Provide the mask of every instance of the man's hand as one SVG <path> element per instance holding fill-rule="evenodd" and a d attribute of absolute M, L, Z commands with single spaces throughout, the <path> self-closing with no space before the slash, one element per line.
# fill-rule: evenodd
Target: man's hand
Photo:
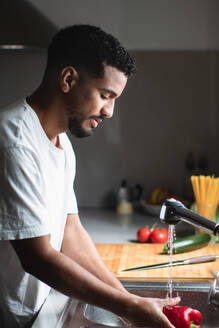
<path fill-rule="evenodd" d="M 180 298 L 178 297 L 171 299 L 146 298 L 141 298 L 143 297 L 136 296 L 135 301 L 134 299 L 135 304 L 130 310 L 130 312 L 126 318 L 136 327 L 165 328 L 175 328 L 169 321 L 162 311 L 163 307 L 169 305 L 175 305 L 180 302 Z"/>

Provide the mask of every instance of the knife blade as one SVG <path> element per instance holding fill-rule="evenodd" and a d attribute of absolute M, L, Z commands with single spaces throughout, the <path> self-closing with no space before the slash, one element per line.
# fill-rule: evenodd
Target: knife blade
<path fill-rule="evenodd" d="M 207 262 L 211 262 L 216 260 L 219 256 L 213 255 L 207 255 L 205 256 L 194 257 L 187 259 L 183 260 L 173 261 L 172 263 L 168 262 L 158 264 L 143 266 L 136 267 L 132 268 L 127 268 L 129 269 L 122 270 L 122 272 L 132 271 L 139 270 L 144 270 L 160 268 L 168 267 L 172 265 L 173 266 L 184 265 L 202 263 Z"/>

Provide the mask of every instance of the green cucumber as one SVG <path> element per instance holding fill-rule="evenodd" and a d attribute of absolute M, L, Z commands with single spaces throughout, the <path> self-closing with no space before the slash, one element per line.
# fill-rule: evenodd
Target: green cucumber
<path fill-rule="evenodd" d="M 173 242 L 173 253 L 180 253 L 184 252 L 191 251 L 198 249 L 205 246 L 210 242 L 211 238 L 211 236 L 207 233 L 201 233 L 193 235 L 192 235 L 182 238 L 177 239 L 174 241 Z M 163 249 L 163 253 L 168 253 L 168 244 L 166 244 Z"/>

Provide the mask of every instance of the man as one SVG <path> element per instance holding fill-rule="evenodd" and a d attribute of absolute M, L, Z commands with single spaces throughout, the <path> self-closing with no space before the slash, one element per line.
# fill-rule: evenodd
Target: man
<path fill-rule="evenodd" d="M 0 253 L 0 317 L 1 327 L 7 328 L 22 327 L 30 327 L 49 293 L 50 286 L 67 295 L 101 307 L 124 317 L 136 326 L 173 327 L 162 312 L 162 307 L 167 304 L 177 304 L 179 299 L 168 300 L 142 298 L 128 293 L 102 262 L 92 241 L 80 222 L 73 187 L 75 172 L 75 159 L 73 151 L 65 132 L 69 131 L 78 138 L 90 135 L 105 118 L 110 118 L 113 114 L 115 100 L 121 95 L 128 78 L 135 69 L 134 61 L 116 39 L 96 27 L 85 25 L 75 25 L 61 30 L 54 38 L 49 46 L 47 64 L 42 83 L 31 96 L 8 107 L 0 116 Z"/>

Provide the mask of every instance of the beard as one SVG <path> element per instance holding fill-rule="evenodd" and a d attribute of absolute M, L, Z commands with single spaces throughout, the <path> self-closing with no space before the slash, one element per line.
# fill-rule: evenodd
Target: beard
<path fill-rule="evenodd" d="M 78 138 L 88 137 L 89 136 L 93 133 L 94 129 L 92 129 L 89 131 L 85 130 L 82 126 L 82 121 L 76 118 L 71 118 L 70 117 L 68 126 L 70 133 Z"/>
<path fill-rule="evenodd" d="M 86 130 L 82 125 L 84 120 L 79 118 L 73 117 L 69 119 L 68 126 L 70 133 L 78 138 L 88 137 L 88 136 L 92 135 L 96 128 L 91 128 L 90 130 Z M 102 122 L 105 118 L 105 115 L 100 114 L 102 115 L 94 115 L 89 118 L 93 119 L 97 119 L 97 118 L 102 120 Z"/>

